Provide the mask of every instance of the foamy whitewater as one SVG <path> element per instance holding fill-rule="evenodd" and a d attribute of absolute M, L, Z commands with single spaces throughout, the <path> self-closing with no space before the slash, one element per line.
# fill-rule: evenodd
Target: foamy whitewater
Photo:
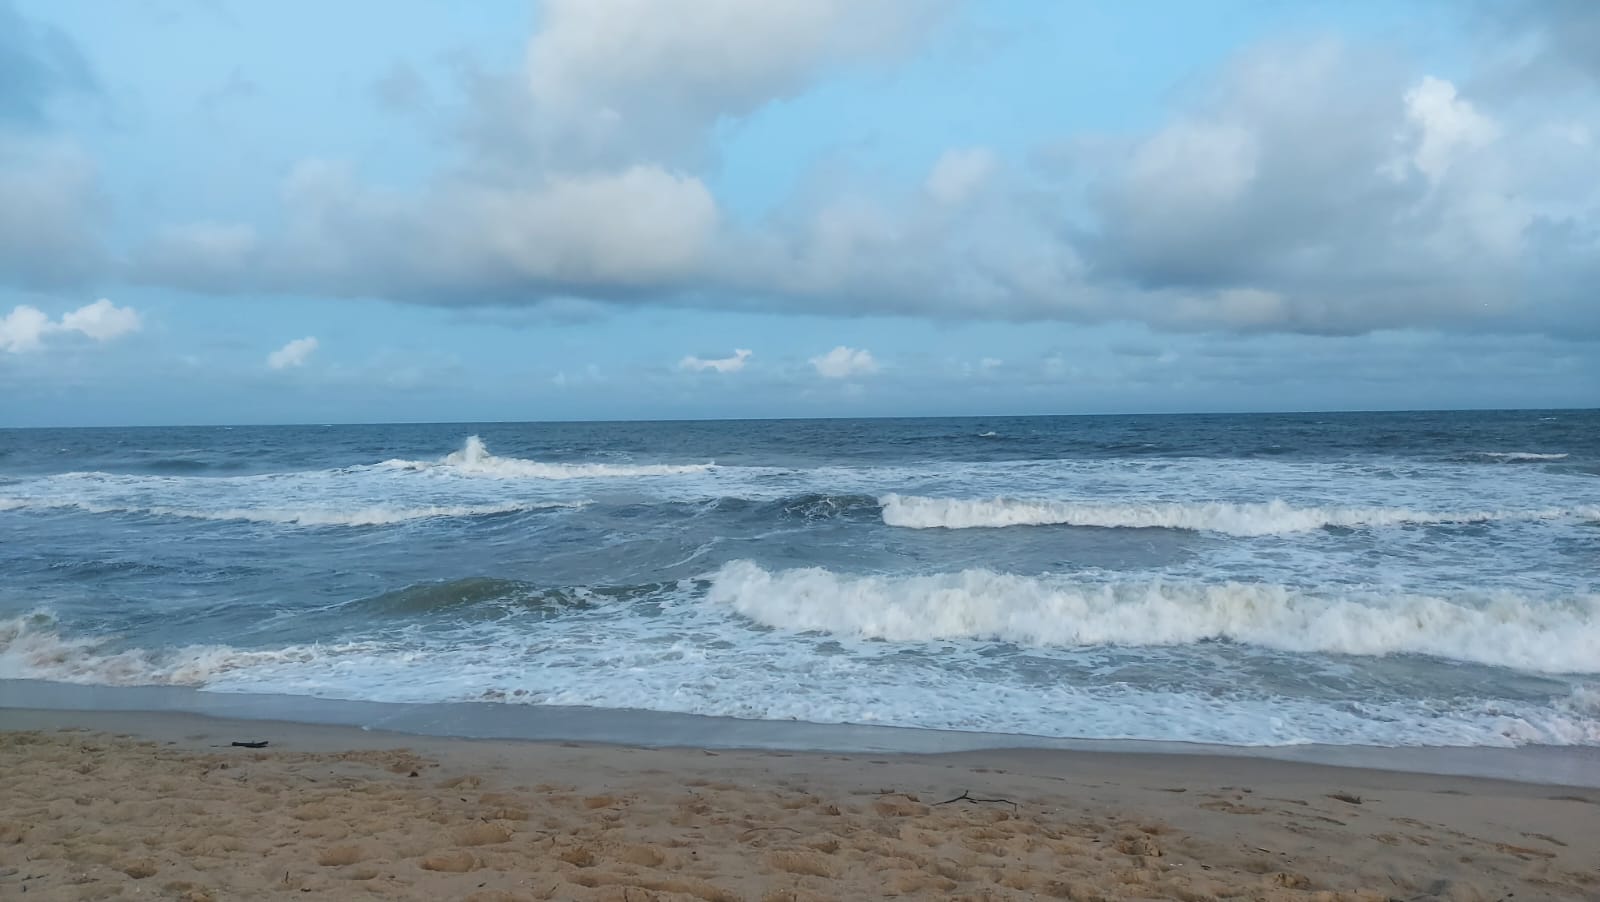
<path fill-rule="evenodd" d="M 525 424 L 0 431 L 0 676 L 107 685 L 172 684 L 215 692 L 280 693 L 382 701 L 567 705 L 1093 738 L 1138 738 L 1231 744 L 1600 745 L 1600 412 L 1535 412 L 707 423 Z"/>

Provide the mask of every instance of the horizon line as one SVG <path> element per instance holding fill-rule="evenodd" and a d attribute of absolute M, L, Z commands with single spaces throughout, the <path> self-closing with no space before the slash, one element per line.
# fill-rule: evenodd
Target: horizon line
<path fill-rule="evenodd" d="M 311 421 L 291 422 L 171 423 L 68 425 L 0 425 L 0 431 L 102 429 L 307 428 L 450 425 L 474 426 L 487 425 L 567 425 L 711 423 L 810 422 L 1009 419 L 1047 419 L 1113 417 L 1295 416 L 1302 415 L 1403 414 L 1443 413 L 1600 412 L 1600 407 L 1440 407 L 1436 408 L 1356 408 L 1334 409 L 1088 412 L 1066 413 L 833 416 L 786 416 L 637 418 L 362 421 L 326 422 Z"/>

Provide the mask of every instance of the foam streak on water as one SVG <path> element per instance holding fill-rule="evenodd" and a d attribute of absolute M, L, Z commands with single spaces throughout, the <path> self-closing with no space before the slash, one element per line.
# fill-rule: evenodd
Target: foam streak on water
<path fill-rule="evenodd" d="M 1600 413 L 1502 413 L 630 424 L 494 424 L 308 428 L 0 431 L 0 676 L 96 684 L 156 684 L 406 702 L 483 700 L 1102 738 L 1143 738 L 1239 744 L 1600 745 Z"/>
<path fill-rule="evenodd" d="M 1504 520 L 1594 519 L 1600 516 L 1600 508 L 1488 511 L 1431 512 L 1379 507 L 1349 508 L 1297 508 L 1281 500 L 1244 504 L 1224 502 L 1104 504 L 1043 500 L 929 498 L 891 494 L 881 499 L 885 523 L 891 526 L 952 529 L 1042 525 L 1068 525 L 1113 528 L 1162 528 L 1210 531 L 1245 537 L 1309 531 L 1329 527 L 1354 528 L 1416 524 L 1468 524 Z"/>

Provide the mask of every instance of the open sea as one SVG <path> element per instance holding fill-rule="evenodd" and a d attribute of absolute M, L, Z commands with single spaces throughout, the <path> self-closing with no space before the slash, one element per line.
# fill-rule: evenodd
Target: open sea
<path fill-rule="evenodd" d="M 1600 746 L 1600 411 L 1554 411 L 788 421 L 0 430 L 0 676 L 89 684 L 190 686 L 217 693 L 269 693 L 394 702 L 465 701 L 653 710 L 772 720 L 893 725 L 1057 737 L 1173 740 L 1238 745 Z"/>

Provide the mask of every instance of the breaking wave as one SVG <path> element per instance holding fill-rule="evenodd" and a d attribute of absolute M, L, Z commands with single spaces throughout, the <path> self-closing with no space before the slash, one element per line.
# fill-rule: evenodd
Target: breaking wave
<path fill-rule="evenodd" d="M 0 679 L 39 679 L 91 685 L 157 685 L 202 686 L 230 672 L 261 666 L 307 663 L 330 657 L 343 657 L 374 653 L 378 647 L 368 643 L 293 646 L 272 650 L 245 650 L 219 645 L 194 645 L 158 650 L 116 648 L 116 638 L 104 636 L 61 636 L 57 630 L 54 617 L 38 613 L 0 621 Z"/>
<path fill-rule="evenodd" d="M 1478 456 L 1508 462 L 1528 462 L 1562 460 L 1570 456 L 1566 453 L 1504 452 L 1478 452 Z"/>
<path fill-rule="evenodd" d="M 1245 537 L 1313 531 L 1329 527 L 1355 528 L 1417 524 L 1475 523 L 1508 520 L 1592 519 L 1600 516 L 1600 507 L 1563 510 L 1436 513 L 1397 508 L 1369 507 L 1298 508 L 1280 500 L 1261 503 L 1197 502 L 1094 503 L 1048 500 L 934 498 L 891 494 L 880 497 L 883 520 L 889 526 L 919 529 L 953 529 L 1056 525 L 1114 528 L 1161 528 L 1216 532 Z"/>
<path fill-rule="evenodd" d="M 555 480 L 668 476 L 708 472 L 714 467 L 714 463 L 690 464 L 655 464 L 633 465 L 586 463 L 550 463 L 511 457 L 501 457 L 491 454 L 479 436 L 474 435 L 467 438 L 462 448 L 436 461 L 420 461 L 397 459 L 385 461 L 381 466 L 393 469 L 424 471 L 444 469 L 454 474 L 497 479 L 538 479 Z"/>
<path fill-rule="evenodd" d="M 1413 654 L 1548 673 L 1600 673 L 1600 594 L 1542 602 L 1503 593 L 1473 598 L 1377 593 L 1320 594 L 1280 585 L 1229 582 L 1214 584 L 1132 581 L 1097 583 L 1052 577 L 1029 577 L 976 569 L 927 576 L 847 576 L 819 568 L 768 571 L 746 560 L 725 564 L 712 578 L 707 598 L 767 627 L 895 641 L 980 639 L 1034 646 L 1168 646 L 1223 640 L 1287 651 L 1369 656 Z"/>

